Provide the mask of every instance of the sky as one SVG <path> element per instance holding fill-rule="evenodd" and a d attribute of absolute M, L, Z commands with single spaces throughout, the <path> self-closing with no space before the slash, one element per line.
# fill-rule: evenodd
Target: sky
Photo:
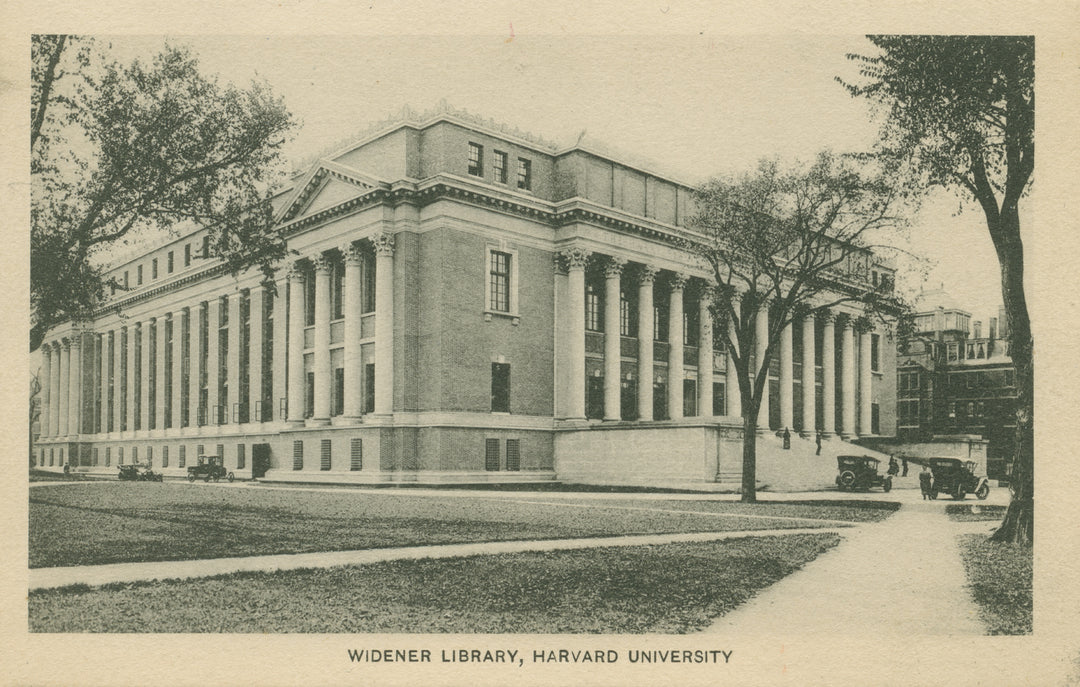
<path fill-rule="evenodd" d="M 872 146 L 878 129 L 866 101 L 851 98 L 835 79 L 857 80 L 857 66 L 844 58 L 847 53 L 868 53 L 873 47 L 863 36 L 753 35 L 663 35 L 637 36 L 512 35 L 509 23 L 503 36 L 99 36 L 119 59 L 148 58 L 166 43 L 189 45 L 199 57 L 202 71 L 242 87 L 255 78 L 267 81 L 302 124 L 285 153 L 297 163 L 324 153 L 408 105 L 423 112 L 445 99 L 453 106 L 564 145 L 581 136 L 654 163 L 653 168 L 691 184 L 715 175 L 749 171 L 761 157 L 810 161 L 819 150 L 862 151 Z M 974 206 L 961 208 L 955 195 L 938 192 L 929 197 L 900 242 L 913 253 L 929 258 L 926 288 L 943 288 L 979 320 L 996 315 L 1001 298 L 997 261 L 980 211 Z M 912 271 L 900 281 L 912 292 L 923 284 L 923 274 Z"/>

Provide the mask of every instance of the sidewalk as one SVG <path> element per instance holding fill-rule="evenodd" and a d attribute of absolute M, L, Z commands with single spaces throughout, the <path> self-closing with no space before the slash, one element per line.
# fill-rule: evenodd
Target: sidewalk
<path fill-rule="evenodd" d="M 880 636 L 884 635 L 984 635 L 984 631 L 969 591 L 955 536 L 972 531 L 987 532 L 995 523 L 956 523 L 948 520 L 941 501 L 908 503 L 888 520 L 841 532 L 844 542 L 722 618 L 704 632 L 740 636 L 760 634 Z"/>
<path fill-rule="evenodd" d="M 837 532 L 836 528 L 825 527 L 689 533 L 680 533 L 550 540 L 509 541 L 408 547 L 210 559 L 42 568 L 29 569 L 29 589 L 43 589 L 78 584 L 95 586 L 113 583 L 203 577 L 245 571 L 266 571 L 358 565 L 401 559 L 445 558 L 466 556 L 623 546 L 656 545 L 679 542 L 705 542 L 755 536 L 783 536 L 797 534 Z"/>

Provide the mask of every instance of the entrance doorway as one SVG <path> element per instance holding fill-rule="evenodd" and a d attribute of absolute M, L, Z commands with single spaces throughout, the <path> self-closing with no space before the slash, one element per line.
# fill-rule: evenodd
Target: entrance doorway
<path fill-rule="evenodd" d="M 252 477 L 256 479 L 263 477 L 270 466 L 270 444 L 266 443 L 254 444 L 252 448 Z"/>

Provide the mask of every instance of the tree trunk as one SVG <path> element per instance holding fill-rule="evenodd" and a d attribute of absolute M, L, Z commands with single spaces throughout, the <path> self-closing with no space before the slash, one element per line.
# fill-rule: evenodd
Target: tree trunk
<path fill-rule="evenodd" d="M 741 502 L 756 502 L 756 446 L 757 424 L 757 409 L 744 407 L 743 420 L 743 450 Z"/>
<path fill-rule="evenodd" d="M 1001 217 L 995 242 L 1001 269 L 1002 293 L 1009 326 L 1010 353 L 1015 369 L 1017 393 L 1016 416 L 1016 438 L 1013 456 L 1013 466 L 1010 482 L 1011 501 L 1001 525 L 992 537 L 992 541 L 1017 543 L 1029 546 L 1033 543 L 1034 505 L 1033 442 L 1033 344 L 1023 282 L 1023 251 L 1019 233 L 1019 221 L 1015 212 L 1004 212 Z"/>

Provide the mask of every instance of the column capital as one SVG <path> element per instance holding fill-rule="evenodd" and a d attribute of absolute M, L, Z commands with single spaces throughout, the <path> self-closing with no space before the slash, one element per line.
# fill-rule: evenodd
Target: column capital
<path fill-rule="evenodd" d="M 364 255 L 364 249 L 360 244 L 353 242 L 355 243 L 350 243 L 340 249 L 345 257 L 346 264 L 357 266 L 361 265 Z"/>
<path fill-rule="evenodd" d="M 669 284 L 671 289 L 681 291 L 685 288 L 689 278 L 685 273 L 673 272 L 669 278 Z"/>
<path fill-rule="evenodd" d="M 853 326 L 856 331 L 861 334 L 869 333 L 874 331 L 874 326 L 870 317 L 865 314 L 852 318 Z"/>
<path fill-rule="evenodd" d="M 371 237 L 371 241 L 377 256 L 392 257 L 395 249 L 395 239 L 393 234 L 388 232 L 381 232 Z"/>
<path fill-rule="evenodd" d="M 605 263 L 604 268 L 605 277 L 609 279 L 619 278 L 622 274 L 623 270 L 627 263 L 626 259 L 614 256 L 610 256 Z"/>
<path fill-rule="evenodd" d="M 583 247 L 573 246 L 562 251 L 558 254 L 566 266 L 568 270 L 584 270 L 592 253 Z"/>
<path fill-rule="evenodd" d="M 68 337 L 61 337 L 58 343 L 58 348 L 63 348 L 61 349 L 69 350 L 71 346 L 72 339 Z"/>
<path fill-rule="evenodd" d="M 332 263 L 331 259 L 324 253 L 319 253 L 311 259 L 316 274 L 329 274 Z"/>
<path fill-rule="evenodd" d="M 77 349 L 81 348 L 82 339 L 80 335 L 74 335 L 69 340 L 69 345 L 71 349 Z"/>
<path fill-rule="evenodd" d="M 813 311 L 809 314 L 824 324 L 831 324 L 835 322 L 835 313 L 827 308 Z"/>
<path fill-rule="evenodd" d="M 642 264 L 636 269 L 636 274 L 639 284 L 649 284 L 654 283 L 660 269 L 655 266 L 650 264 Z"/>
<path fill-rule="evenodd" d="M 303 265 L 303 261 L 299 259 L 291 261 L 287 269 L 286 276 L 289 281 L 296 282 L 303 281 L 305 278 L 305 271 Z"/>
<path fill-rule="evenodd" d="M 853 328 L 853 318 L 851 314 L 844 312 L 839 312 L 834 314 L 833 319 L 836 325 L 842 328 Z"/>

